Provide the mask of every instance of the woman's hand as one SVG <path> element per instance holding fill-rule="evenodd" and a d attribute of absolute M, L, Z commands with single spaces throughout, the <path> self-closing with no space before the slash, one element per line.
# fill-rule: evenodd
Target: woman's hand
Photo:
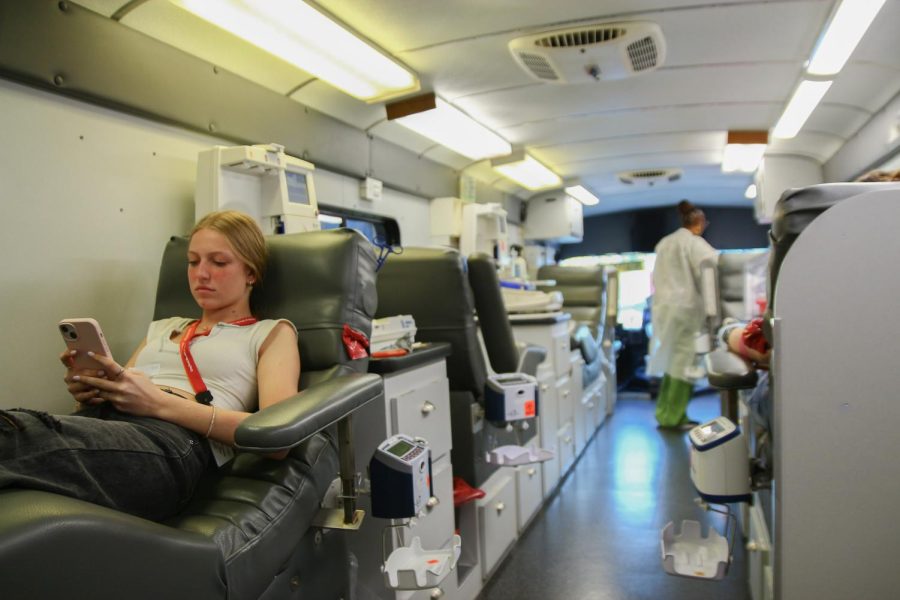
<path fill-rule="evenodd" d="M 90 389 L 94 394 L 87 400 L 78 400 L 93 403 L 108 401 L 119 411 L 134 415 L 156 417 L 161 406 L 168 398 L 143 372 L 124 368 L 111 358 L 90 352 L 87 354 L 102 365 L 103 369 L 98 373 L 106 373 L 105 377 L 92 375 L 83 372 L 72 376 L 73 385 L 82 386 L 85 390 L 78 393 L 82 397 L 87 396 Z"/>
<path fill-rule="evenodd" d="M 98 397 L 98 390 L 84 381 L 79 380 L 82 375 L 93 378 L 104 378 L 106 373 L 102 370 L 97 370 L 87 369 L 77 370 L 73 368 L 74 357 L 77 355 L 78 350 L 65 350 L 59 357 L 61 362 L 66 368 L 66 373 L 64 380 L 68 391 L 76 401 L 82 404 L 97 404 L 105 401 Z"/>

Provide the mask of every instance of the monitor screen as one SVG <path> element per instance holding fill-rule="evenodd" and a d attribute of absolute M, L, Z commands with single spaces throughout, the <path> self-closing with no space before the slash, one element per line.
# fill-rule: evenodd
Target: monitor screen
<path fill-rule="evenodd" d="M 388 447 L 388 452 L 397 456 L 400 457 L 404 456 L 407 452 L 413 448 L 413 445 L 404 441 L 400 441 L 389 448 Z"/>
<path fill-rule="evenodd" d="M 286 170 L 285 174 L 287 186 L 288 199 L 289 203 L 306 205 L 310 205 L 309 193 L 307 183 L 306 174 L 302 173 L 297 173 Z"/>

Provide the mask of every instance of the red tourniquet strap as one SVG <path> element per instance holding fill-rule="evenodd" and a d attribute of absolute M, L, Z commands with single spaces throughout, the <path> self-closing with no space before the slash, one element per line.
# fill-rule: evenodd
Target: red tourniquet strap
<path fill-rule="evenodd" d="M 179 345 L 180 354 L 186 374 L 198 401 L 204 404 L 210 404 L 212 400 L 212 395 L 209 391 L 202 378 L 190 351 L 190 343 L 195 338 L 209 335 L 209 331 L 201 333 L 195 333 L 200 322 L 199 320 L 191 323 L 186 330 Z M 256 323 L 257 319 L 253 317 L 248 317 L 229 322 L 230 325 L 245 326 L 251 325 Z"/>

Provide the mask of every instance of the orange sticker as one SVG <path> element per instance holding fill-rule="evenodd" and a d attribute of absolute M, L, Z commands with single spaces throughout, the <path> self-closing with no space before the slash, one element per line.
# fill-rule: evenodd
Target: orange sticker
<path fill-rule="evenodd" d="M 534 417 L 536 413 L 536 404 L 534 400 L 529 400 L 524 403 L 524 409 L 526 417 Z"/>
<path fill-rule="evenodd" d="M 438 559 L 431 559 L 427 561 L 427 564 L 431 565 L 436 564 L 440 562 Z"/>

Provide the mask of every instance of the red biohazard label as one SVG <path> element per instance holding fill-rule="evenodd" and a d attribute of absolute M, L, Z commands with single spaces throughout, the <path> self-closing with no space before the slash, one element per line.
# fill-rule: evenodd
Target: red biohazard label
<path fill-rule="evenodd" d="M 529 400 L 524 403 L 524 411 L 526 417 L 534 417 L 536 413 L 536 404 L 534 400 Z"/>

